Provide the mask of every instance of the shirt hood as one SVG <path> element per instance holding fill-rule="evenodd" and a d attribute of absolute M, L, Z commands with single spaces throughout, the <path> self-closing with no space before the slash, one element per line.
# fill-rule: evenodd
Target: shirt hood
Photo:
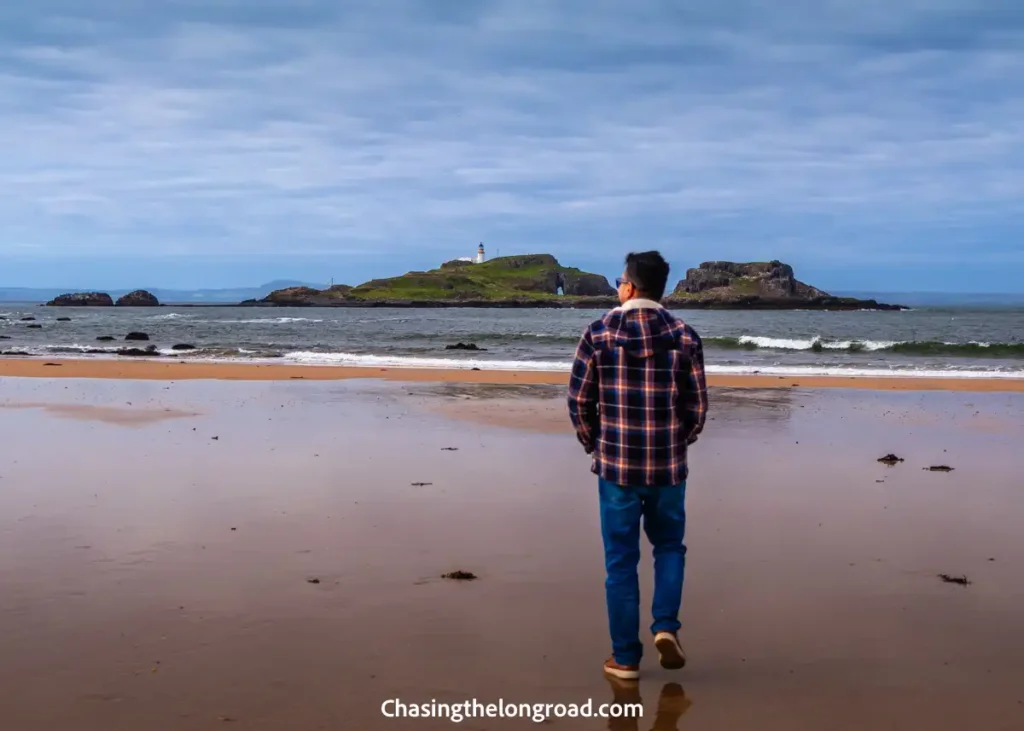
<path fill-rule="evenodd" d="M 677 321 L 671 313 L 658 303 L 650 300 L 634 299 L 609 312 L 609 331 L 615 346 L 621 348 L 634 357 L 649 358 L 657 354 L 671 351 L 677 348 Z"/>

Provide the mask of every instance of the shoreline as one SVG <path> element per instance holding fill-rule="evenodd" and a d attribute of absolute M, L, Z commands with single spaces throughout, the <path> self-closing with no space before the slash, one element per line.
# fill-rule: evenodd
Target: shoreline
<path fill-rule="evenodd" d="M 0 378 L 61 378 L 139 380 L 215 380 L 238 381 L 326 380 L 375 379 L 390 381 L 541 385 L 564 386 L 568 380 L 569 373 L 553 371 L 472 370 L 463 368 L 424 368 L 246 363 L 175 360 L 170 362 L 148 360 L 0 358 Z M 884 376 L 784 375 L 745 375 L 708 373 L 708 386 L 719 388 L 834 388 L 896 391 L 1024 392 L 1024 378 Z"/>

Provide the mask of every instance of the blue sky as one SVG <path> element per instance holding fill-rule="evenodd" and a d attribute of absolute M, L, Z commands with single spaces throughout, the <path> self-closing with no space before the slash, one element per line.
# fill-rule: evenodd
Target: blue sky
<path fill-rule="evenodd" d="M 490 253 L 551 252 L 568 264 L 614 276 L 627 250 L 659 248 L 678 274 L 705 259 L 781 259 L 795 265 L 799 277 L 828 289 L 1024 291 L 1024 4 L 1013 0 L 629 0 L 33 0 L 0 4 L 0 286 L 237 286 L 278 278 L 351 282 L 433 266 L 486 244 Z"/>

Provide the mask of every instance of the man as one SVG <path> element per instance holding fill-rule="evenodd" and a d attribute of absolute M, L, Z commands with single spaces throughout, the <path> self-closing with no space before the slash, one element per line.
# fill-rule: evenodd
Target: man
<path fill-rule="evenodd" d="M 580 341 L 572 371 L 568 401 L 570 416 L 580 442 L 593 458 L 593 471 L 599 478 L 600 513 L 606 565 L 606 598 L 613 653 L 603 668 L 608 675 L 624 680 L 638 679 L 643 647 L 639 639 L 639 589 L 638 574 L 640 521 L 653 548 L 655 579 L 651 629 L 663 668 L 681 669 L 687 661 L 678 638 L 680 608 L 685 566 L 685 488 L 688 475 L 687 447 L 696 441 L 705 423 L 707 401 L 702 342 L 694 330 L 659 304 L 665 293 L 670 267 L 658 251 L 629 254 L 623 275 L 617 282 L 620 305 L 589 326 Z"/>

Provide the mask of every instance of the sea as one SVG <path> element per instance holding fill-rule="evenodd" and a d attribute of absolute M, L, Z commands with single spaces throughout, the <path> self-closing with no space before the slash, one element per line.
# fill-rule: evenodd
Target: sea
<path fill-rule="evenodd" d="M 568 371 L 582 331 L 601 311 L 557 309 L 467 309 L 164 307 L 150 309 L 90 308 L 47 308 L 34 304 L 0 303 L 0 354 L 27 358 L 117 358 L 118 348 L 156 346 L 156 356 L 184 359 L 326 365 Z M 792 375 L 859 375 L 1024 378 L 1024 306 L 933 306 L 893 312 L 861 311 L 728 311 L 682 310 L 675 312 L 699 332 L 705 345 L 706 364 L 710 373 Z M 123 342 L 130 330 L 148 333 L 149 343 Z M 459 343 L 475 345 L 479 350 L 450 350 Z M 173 350 L 179 344 L 196 346 L 194 351 Z M 97 341 L 100 336 L 115 337 L 114 342 Z"/>

